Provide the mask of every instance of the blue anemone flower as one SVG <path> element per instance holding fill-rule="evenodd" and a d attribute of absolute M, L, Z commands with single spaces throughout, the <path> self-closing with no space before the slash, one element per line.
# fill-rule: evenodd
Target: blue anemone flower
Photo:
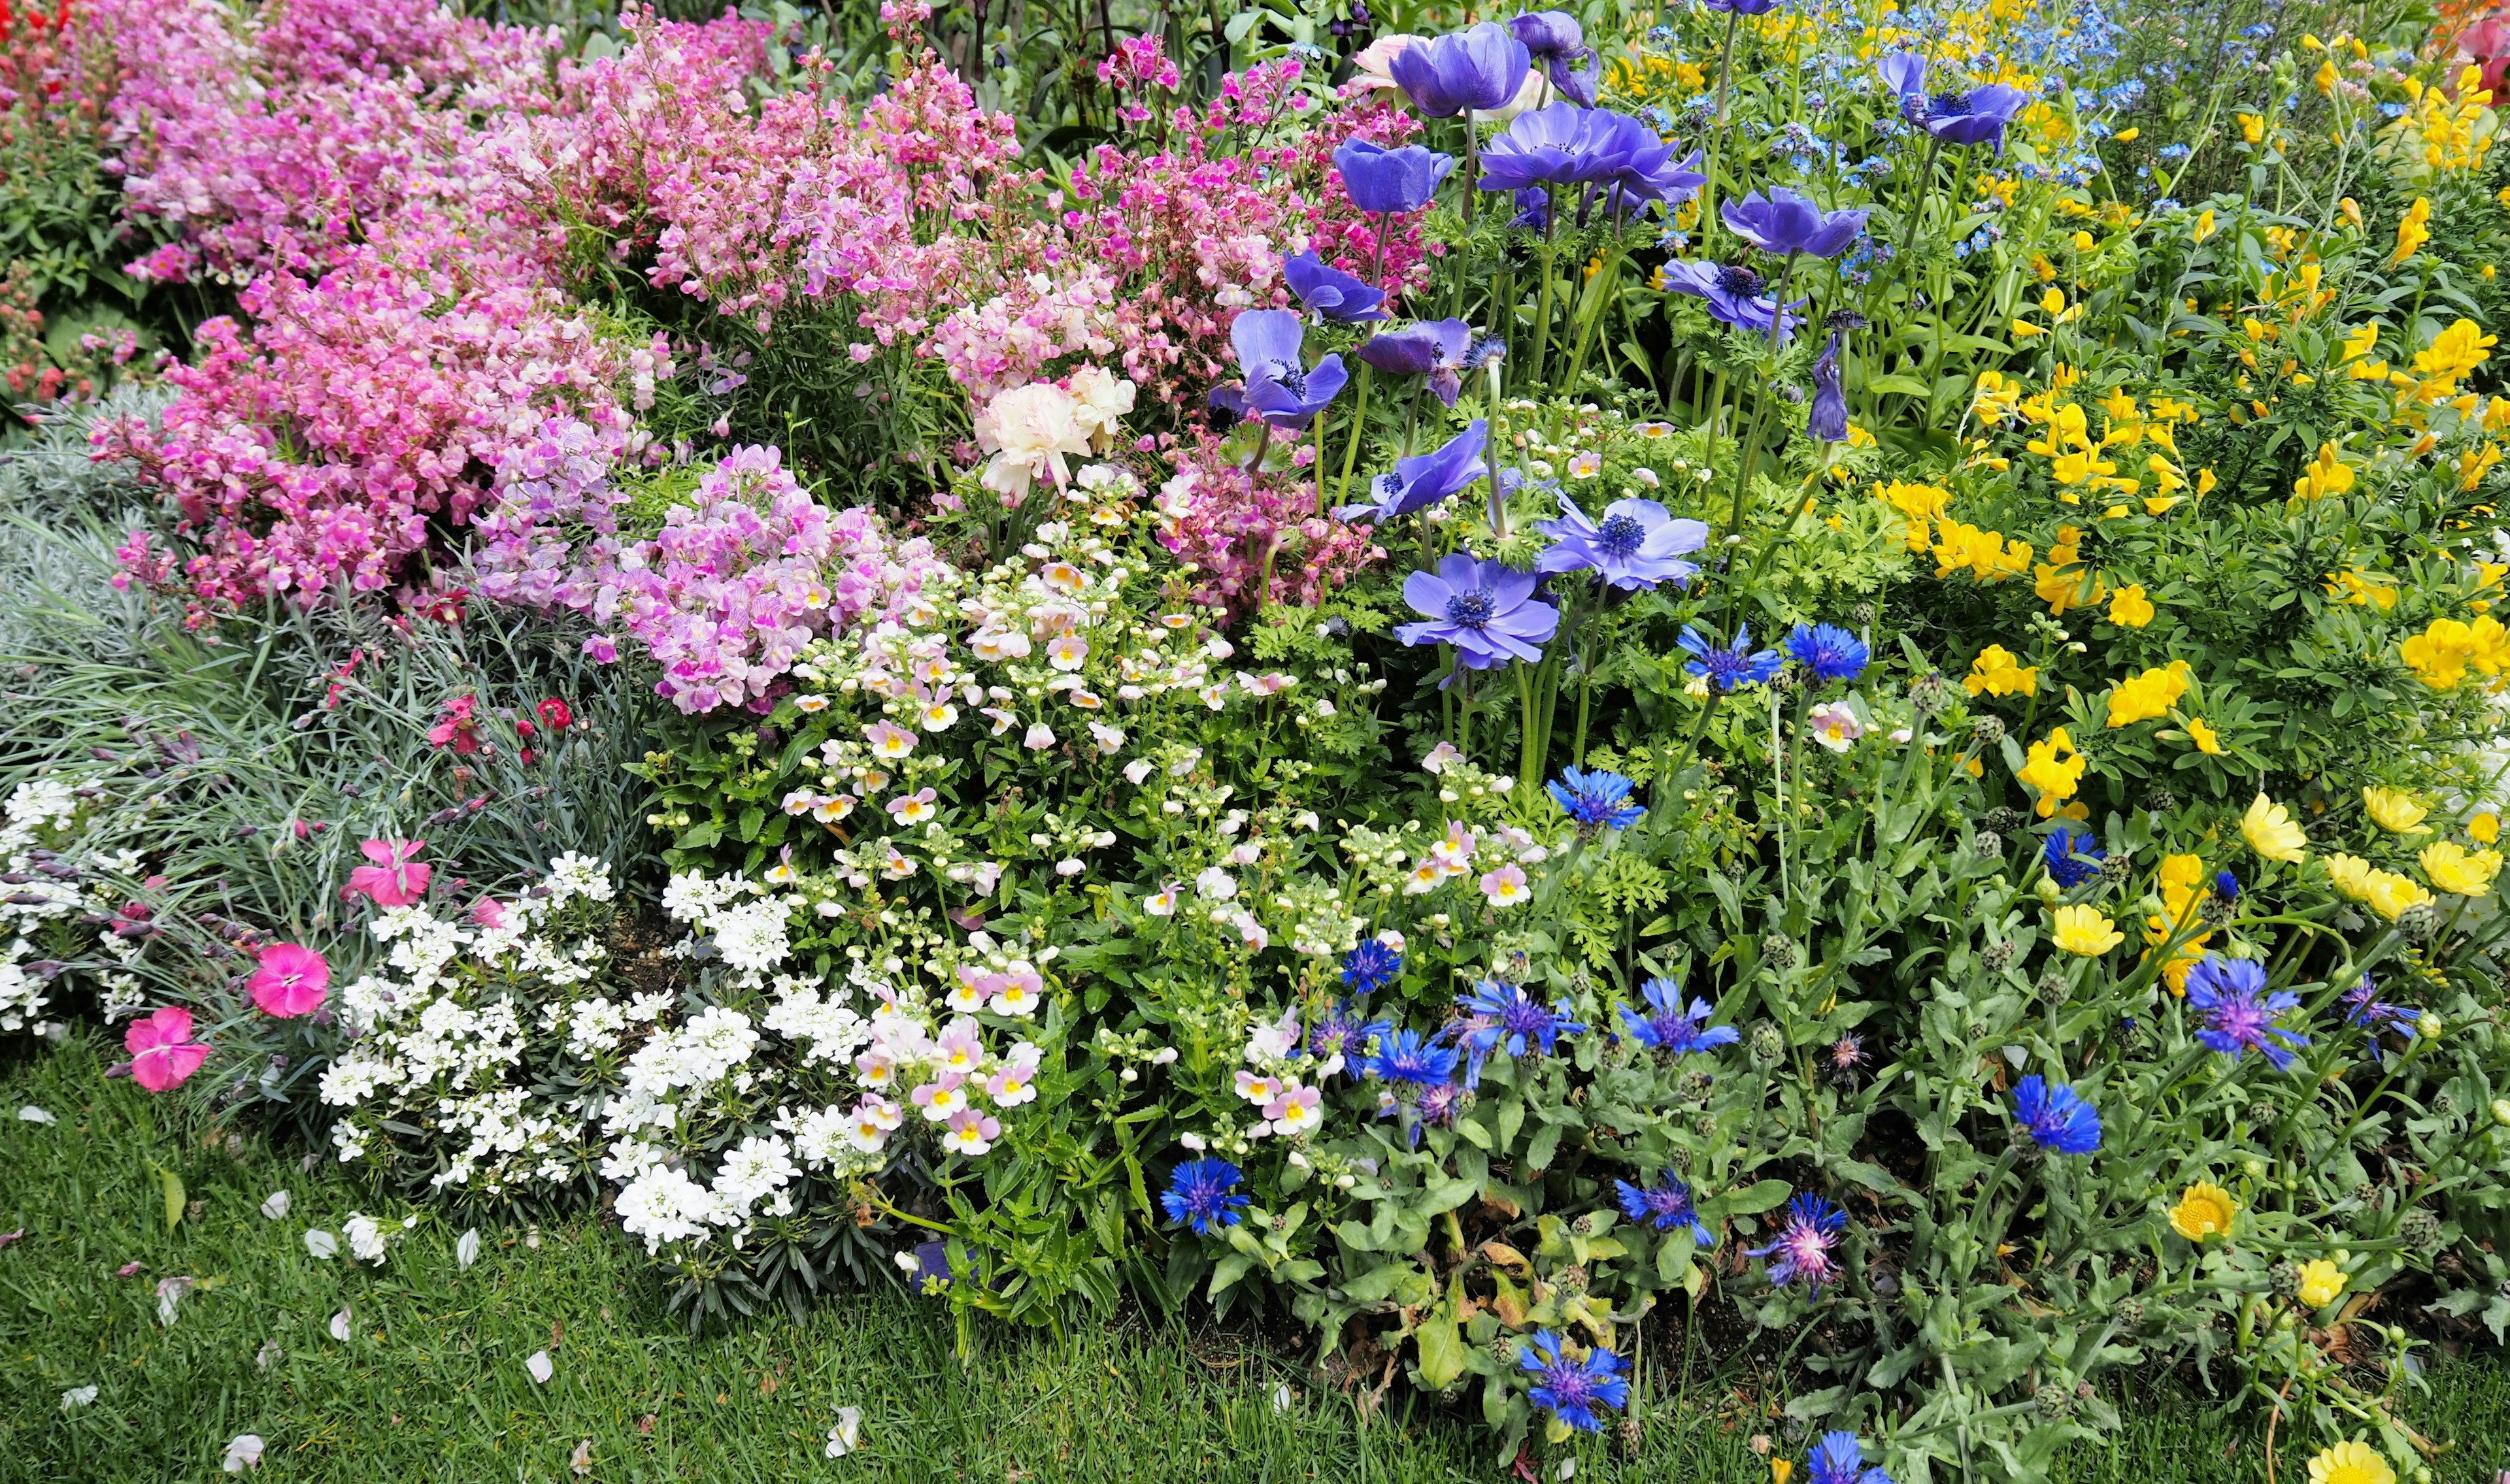
<path fill-rule="evenodd" d="M 1323 262 L 1313 251 L 1285 256 L 1282 266 L 1283 282 L 1304 308 L 1319 320 L 1340 323 L 1377 323 L 1390 318 L 1381 307 L 1385 292 Z"/>
<path fill-rule="evenodd" d="M 1791 312 L 1804 306 L 1804 299 L 1788 304 L 1783 319 L 1774 299 L 1763 290 L 1767 282 L 1755 271 L 1742 265 L 1722 265 L 1691 259 L 1673 259 L 1661 265 L 1658 282 L 1665 290 L 1700 298 L 1706 302 L 1713 319 L 1731 326 L 1766 336 L 1776 323 L 1778 343 L 1785 344 L 1803 321 Z"/>
<path fill-rule="evenodd" d="M 2059 1154 L 2089 1155 L 2101 1147 L 2101 1127 L 2097 1111 L 2067 1084 L 2049 1084 L 2037 1074 L 2024 1078 L 2014 1089 L 2014 1114 L 2020 1130 L 2038 1148 Z"/>
<path fill-rule="evenodd" d="M 1416 145 L 1389 150 L 1368 140 L 1352 138 L 1337 148 L 1332 157 L 1353 205 L 1370 213 L 1399 213 L 1418 209 L 1432 199 L 1439 185 L 1457 165 L 1455 157 Z"/>
<path fill-rule="evenodd" d="M 1191 1227 L 1198 1235 L 1210 1235 L 1215 1228 L 1231 1227 L 1240 1222 L 1240 1209 L 1248 1204 L 1248 1197 L 1233 1193 L 1242 1173 L 1236 1165 L 1217 1158 L 1203 1158 L 1180 1163 L 1172 1170 L 1169 1185 L 1160 1198 L 1171 1221 Z"/>
<path fill-rule="evenodd" d="M 1530 72 L 1532 61 L 1527 47 L 1502 26 L 1486 20 L 1462 32 L 1438 36 L 1409 46 L 1391 59 L 1388 69 L 1392 80 L 1426 117 L 1448 118 L 1472 110 L 1498 110 L 1516 96 Z"/>
<path fill-rule="evenodd" d="M 1398 460 L 1391 471 L 1375 476 L 1369 486 L 1372 503 L 1336 507 L 1334 516 L 1347 522 L 1368 517 L 1381 522 L 1440 503 L 1486 476 L 1488 470 L 1483 458 L 1488 433 L 1487 420 L 1475 418 L 1461 434 L 1436 450 Z"/>
<path fill-rule="evenodd" d="M 1841 377 L 1840 360 L 1841 336 L 1834 329 L 1821 356 L 1816 359 L 1812 368 L 1814 391 L 1807 421 L 1807 436 L 1821 442 L 1841 442 L 1847 438 L 1847 408 Z"/>
<path fill-rule="evenodd" d="M 1765 253 L 1782 256 L 1805 254 L 1830 259 L 1847 248 L 1863 231 L 1870 212 L 1860 208 L 1825 212 L 1812 201 L 1789 189 L 1773 187 L 1767 197 L 1757 190 L 1738 202 L 1729 202 L 1720 209 L 1725 225 Z"/>
<path fill-rule="evenodd" d="M 1700 569 L 1683 555 L 1702 549 L 1709 539 L 1709 527 L 1698 519 L 1673 517 L 1658 502 L 1634 498 L 1616 500 L 1604 508 L 1600 522 L 1591 519 L 1565 494 L 1560 496 L 1561 517 L 1537 523 L 1535 529 L 1555 539 L 1537 560 L 1537 570 L 1554 575 L 1591 569 L 1608 586 L 1625 590 L 1649 590 L 1667 580 L 1682 586 Z"/>
<path fill-rule="evenodd" d="M 1610 771 L 1584 771 L 1573 765 L 1566 767 L 1561 778 L 1545 784 L 1547 793 L 1576 823 L 1588 828 L 1624 829 L 1644 815 L 1644 807 L 1626 803 L 1634 785 L 1631 780 Z"/>
<path fill-rule="evenodd" d="M 1402 330 L 1374 335 L 1352 351 L 1357 358 L 1380 372 L 1390 375 L 1426 376 L 1426 388 L 1444 404 L 1452 408 L 1462 389 L 1462 377 L 1472 343 L 1470 327 L 1461 319 L 1423 323 Z"/>
<path fill-rule="evenodd" d="M 1327 354 L 1312 367 L 1304 366 L 1302 352 L 1304 330 L 1299 314 L 1288 310 L 1246 310 L 1238 314 L 1231 327 L 1233 347 L 1246 381 L 1240 399 L 1244 414 L 1256 416 L 1277 430 L 1304 430 L 1339 393 L 1349 378 L 1339 355 Z"/>
<path fill-rule="evenodd" d="M 1557 631 L 1559 609 L 1535 597 L 1539 575 L 1508 567 L 1499 559 L 1479 560 L 1462 552 L 1444 556 L 1434 572 L 1415 571 L 1404 582 L 1403 598 L 1427 621 L 1396 627 L 1395 637 L 1404 644 L 1446 643 L 1456 646 L 1457 671 L 1496 667 L 1510 660 L 1540 661 L 1542 646 Z"/>

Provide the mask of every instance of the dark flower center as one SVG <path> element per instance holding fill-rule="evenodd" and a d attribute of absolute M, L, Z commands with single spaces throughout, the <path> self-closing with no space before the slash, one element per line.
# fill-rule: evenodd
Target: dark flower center
<path fill-rule="evenodd" d="M 1304 368 L 1295 362 L 1275 361 L 1271 363 L 1268 372 L 1270 378 L 1303 400 L 1306 396 L 1306 374 Z"/>
<path fill-rule="evenodd" d="M 1635 516 L 1623 514 L 1610 516 L 1599 527 L 1595 545 L 1609 557 L 1622 560 L 1634 553 L 1645 541 L 1648 532 Z"/>
<path fill-rule="evenodd" d="M 1456 625 L 1476 629 L 1486 627 L 1496 615 L 1496 599 L 1488 590 L 1476 590 L 1458 593 L 1451 598 L 1446 610 L 1448 620 Z"/>
<path fill-rule="evenodd" d="M 1967 95 L 1961 94 L 1942 93 L 1929 97 L 1927 105 L 1929 113 L 1936 118 L 1959 117 L 1969 112 Z"/>
<path fill-rule="evenodd" d="M 1750 268 L 1738 264 L 1722 266 L 1719 270 L 1717 280 L 1719 286 L 1726 292 L 1736 297 L 1748 297 L 1759 292 L 1763 285 L 1762 277 Z"/>

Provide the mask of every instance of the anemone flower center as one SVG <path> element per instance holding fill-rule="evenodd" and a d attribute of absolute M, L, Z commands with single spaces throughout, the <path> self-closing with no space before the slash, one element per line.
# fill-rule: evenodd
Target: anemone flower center
<path fill-rule="evenodd" d="M 1603 552 L 1613 558 L 1625 558 L 1634 553 L 1645 541 L 1647 533 L 1640 521 L 1632 516 L 1624 514 L 1610 516 L 1599 527 L 1596 544 Z"/>
<path fill-rule="evenodd" d="M 1758 273 L 1740 264 L 1723 266 L 1718 273 L 1718 285 L 1729 294 L 1738 297 L 1746 297 L 1760 292 L 1763 281 Z"/>
<path fill-rule="evenodd" d="M 1303 400 L 1306 395 L 1306 370 L 1296 362 L 1274 361 L 1268 369 L 1268 377 Z"/>
<path fill-rule="evenodd" d="M 1952 93 L 1942 93 L 1933 95 L 1928 101 L 1928 108 L 1931 115 L 1938 118 L 1958 117 L 1969 112 L 1967 95 Z"/>
<path fill-rule="evenodd" d="M 1475 590 L 1454 594 L 1447 606 L 1447 617 L 1450 622 L 1463 627 L 1478 629 L 1487 626 L 1496 615 L 1496 599 L 1488 590 Z"/>

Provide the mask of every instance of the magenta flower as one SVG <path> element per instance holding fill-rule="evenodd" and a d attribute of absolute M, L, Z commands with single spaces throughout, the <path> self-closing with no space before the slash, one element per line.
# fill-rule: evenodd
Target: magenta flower
<path fill-rule="evenodd" d="M 423 898 L 433 871 L 429 865 L 415 862 L 415 857 L 424 847 L 424 840 L 395 843 L 370 838 L 361 845 L 361 852 L 371 864 L 353 869 L 343 895 L 363 895 L 385 908 L 412 905 Z"/>
<path fill-rule="evenodd" d="M 312 1012 L 324 1003 L 330 971 L 325 958 L 314 951 L 294 943 L 279 943 L 263 948 L 258 955 L 258 968 L 249 981 L 250 997 L 264 1013 L 277 1018 L 291 1018 Z"/>
<path fill-rule="evenodd" d="M 1746 1256 L 1770 1259 L 1767 1272 L 1773 1286 L 1785 1286 L 1801 1276 L 1812 1294 L 1817 1295 L 1821 1287 L 1837 1278 L 1839 1270 L 1832 1252 L 1845 1221 L 1844 1213 L 1828 1199 L 1807 1193 L 1797 1195 L 1789 1203 L 1786 1221 L 1771 1243 L 1746 1252 Z"/>
<path fill-rule="evenodd" d="M 208 1045 L 190 1043 L 194 1017 L 188 1009 L 170 1006 L 126 1027 L 125 1047 L 133 1053 L 132 1076 L 140 1086 L 154 1093 L 171 1090 L 196 1073 L 210 1053 Z"/>

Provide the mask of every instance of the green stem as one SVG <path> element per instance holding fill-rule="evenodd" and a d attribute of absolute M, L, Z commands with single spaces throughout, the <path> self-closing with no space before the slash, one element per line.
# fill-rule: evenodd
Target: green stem
<path fill-rule="evenodd" d="M 1715 204 L 1720 162 L 1727 130 L 1726 112 L 1731 72 L 1732 56 L 1742 11 L 1738 9 L 1730 10 L 1721 54 L 1719 82 L 1713 118 L 1713 130 L 1705 179 L 1699 199 L 1699 225 L 1702 252 L 1714 242 L 1716 224 Z"/>
<path fill-rule="evenodd" d="M 1349 488 L 1359 445 L 1364 436 L 1365 419 L 1372 377 L 1373 367 L 1363 360 L 1360 368 L 1354 404 L 1337 489 L 1336 504 L 1347 504 L 1349 497 Z"/>

